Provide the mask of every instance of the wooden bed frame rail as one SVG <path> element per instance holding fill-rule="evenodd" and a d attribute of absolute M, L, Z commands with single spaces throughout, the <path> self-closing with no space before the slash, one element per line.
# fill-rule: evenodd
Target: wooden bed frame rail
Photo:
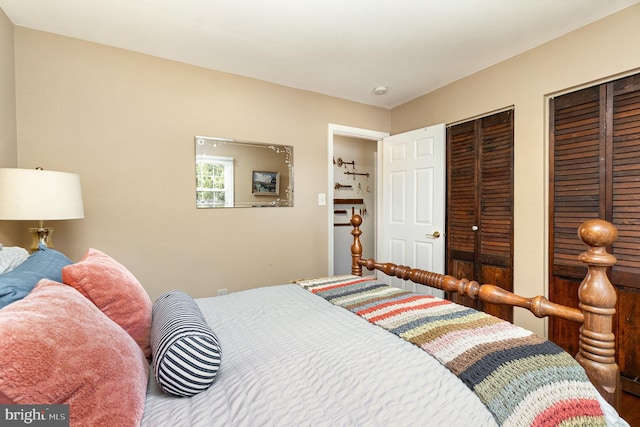
<path fill-rule="evenodd" d="M 370 270 L 378 270 L 387 275 L 429 286 L 449 292 L 454 292 L 467 297 L 495 304 L 501 304 L 525 308 L 538 317 L 557 317 L 581 323 L 579 342 L 579 351 L 575 358 L 583 367 L 591 381 L 603 397 L 616 409 L 620 409 L 620 372 L 615 360 L 615 338 L 612 331 L 617 295 L 607 276 L 607 269 L 616 262 L 616 258 L 605 249 L 617 239 L 617 229 L 612 224 L 600 219 L 586 221 L 578 228 L 578 235 L 589 248 L 578 257 L 588 268 L 587 273 L 578 290 L 579 308 L 568 307 L 554 303 L 542 296 L 528 298 L 520 296 L 491 284 L 481 284 L 477 282 L 390 263 L 380 263 L 372 259 L 362 259 L 362 246 L 360 240 L 362 219 L 358 214 L 351 218 L 353 241 L 351 248 L 352 258 L 352 274 L 362 276 L 362 266 Z"/>

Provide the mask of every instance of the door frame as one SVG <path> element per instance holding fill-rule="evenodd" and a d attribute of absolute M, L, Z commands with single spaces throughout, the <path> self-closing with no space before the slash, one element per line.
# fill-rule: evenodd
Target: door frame
<path fill-rule="evenodd" d="M 391 134 L 385 132 L 328 123 L 327 171 L 328 181 L 327 183 L 326 204 L 328 255 L 328 266 L 327 275 L 331 277 L 334 273 L 334 218 L 332 209 L 334 194 L 334 173 L 333 156 L 334 136 L 344 136 L 367 140 L 376 141 L 377 145 L 376 150 L 377 155 L 376 160 L 376 170 L 380 171 L 381 159 L 382 140 Z M 382 187 L 380 174 L 376 172 L 375 211 L 379 213 Z M 374 227 L 377 235 L 378 224 L 376 220 Z M 376 243 L 376 255 L 377 257 L 377 241 Z"/>

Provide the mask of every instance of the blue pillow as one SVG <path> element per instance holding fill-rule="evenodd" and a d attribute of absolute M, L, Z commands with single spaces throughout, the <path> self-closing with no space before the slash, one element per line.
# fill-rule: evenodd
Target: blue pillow
<path fill-rule="evenodd" d="M 0 309 L 9 304 L 25 297 L 35 286 L 41 279 L 46 278 L 58 282 L 62 282 L 62 268 L 67 265 L 72 264 L 72 261 L 60 252 L 40 244 L 39 250 L 30 255 L 25 261 L 9 272 L 0 275 Z"/>
<path fill-rule="evenodd" d="M 154 373 L 158 384 L 164 392 L 175 396 L 188 397 L 204 391 L 214 382 L 220 366 L 222 353 L 217 337 L 207 324 L 205 319 L 196 303 L 188 294 L 178 291 L 171 291 L 160 296 L 153 305 L 152 313 L 151 344 Z"/>

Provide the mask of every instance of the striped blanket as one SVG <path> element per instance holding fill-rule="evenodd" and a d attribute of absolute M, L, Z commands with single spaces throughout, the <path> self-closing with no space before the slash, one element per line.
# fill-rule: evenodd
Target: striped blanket
<path fill-rule="evenodd" d="M 481 400 L 493 414 L 498 424 L 506 426 L 606 426 L 604 415 L 596 396 L 597 391 L 593 388 L 583 368 L 568 354 L 555 344 L 524 329 L 484 313 L 433 296 L 417 294 L 376 282 L 375 279 L 352 276 L 297 281 L 298 285 L 334 304 L 349 310 L 373 323 L 418 346 L 435 358 L 463 381 Z"/>

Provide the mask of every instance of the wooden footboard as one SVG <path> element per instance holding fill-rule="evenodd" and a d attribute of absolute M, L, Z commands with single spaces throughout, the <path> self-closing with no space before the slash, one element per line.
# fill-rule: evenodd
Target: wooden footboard
<path fill-rule="evenodd" d="M 578 229 L 579 236 L 589 249 L 580 255 L 580 260 L 587 265 L 588 271 L 578 290 L 579 309 L 553 303 L 541 295 L 530 298 L 520 296 L 491 284 L 480 284 L 476 282 L 391 263 L 380 263 L 372 259 L 362 259 L 362 246 L 360 240 L 362 219 L 358 214 L 351 218 L 353 241 L 351 248 L 352 256 L 352 274 L 361 276 L 363 267 L 405 280 L 495 304 L 502 304 L 526 308 L 538 317 L 553 316 L 581 323 L 578 353 L 575 358 L 584 368 L 591 381 L 603 397 L 618 410 L 620 406 L 620 372 L 615 360 L 615 342 L 612 328 L 617 296 L 615 291 L 606 274 L 607 269 L 615 263 L 616 258 L 607 252 L 606 247 L 611 245 L 617 237 L 617 230 L 613 225 L 603 220 L 591 220 L 584 223 Z"/>

